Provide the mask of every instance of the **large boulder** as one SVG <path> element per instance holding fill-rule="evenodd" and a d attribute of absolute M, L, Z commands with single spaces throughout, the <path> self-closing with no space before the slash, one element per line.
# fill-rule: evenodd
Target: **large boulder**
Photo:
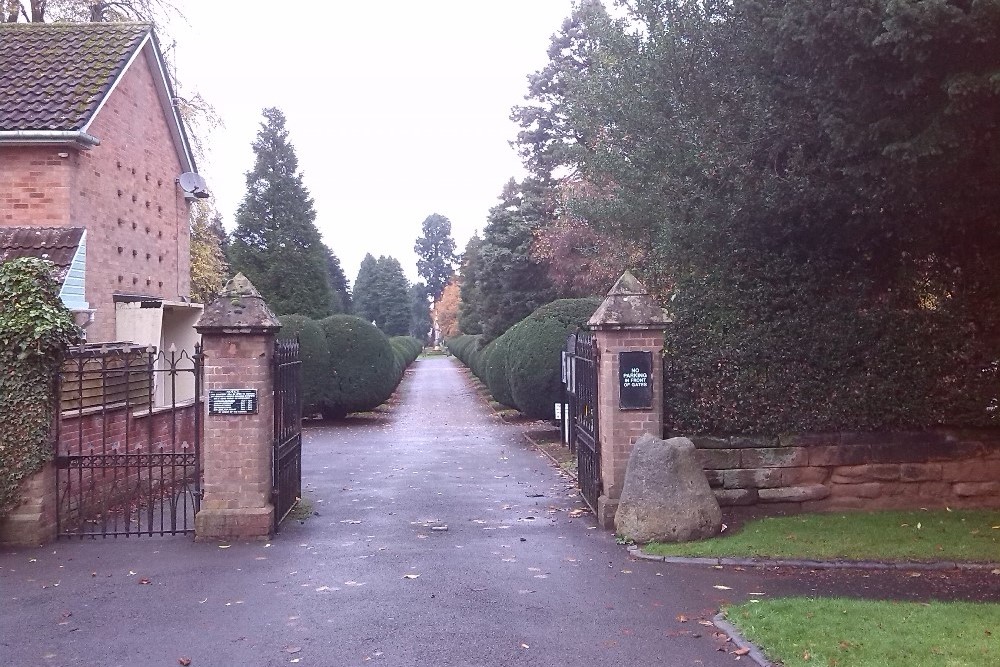
<path fill-rule="evenodd" d="M 636 443 L 628 462 L 621 496 L 615 518 L 616 533 L 639 544 L 654 542 L 682 542 L 707 538 L 719 534 L 721 527 L 721 511 L 697 456 L 693 443 L 688 438 L 673 438 L 665 441 L 647 433 Z"/>

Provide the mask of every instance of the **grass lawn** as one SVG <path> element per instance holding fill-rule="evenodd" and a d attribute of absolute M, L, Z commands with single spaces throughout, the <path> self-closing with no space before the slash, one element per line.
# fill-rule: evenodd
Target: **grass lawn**
<path fill-rule="evenodd" d="M 746 602 L 726 608 L 727 619 L 735 625 L 773 661 L 780 660 L 785 667 L 966 667 L 1000 666 L 1000 605 L 958 602 L 916 603 L 836 599 L 787 598 Z"/>
<path fill-rule="evenodd" d="M 674 556 L 712 556 L 793 558 L 800 559 L 900 560 L 914 561 L 925 560 L 1000 561 L 1000 510 L 933 510 L 929 511 L 899 511 L 816 514 L 769 518 L 748 522 L 738 533 L 702 541 L 674 544 L 652 544 L 645 547 L 646 553 Z"/>

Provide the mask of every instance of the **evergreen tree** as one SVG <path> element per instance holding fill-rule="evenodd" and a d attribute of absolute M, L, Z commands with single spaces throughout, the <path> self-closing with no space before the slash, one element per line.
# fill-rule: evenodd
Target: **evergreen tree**
<path fill-rule="evenodd" d="M 429 292 L 435 301 L 439 299 L 444 288 L 454 271 L 455 255 L 455 243 L 451 235 L 451 222 L 445 216 L 435 213 L 427 217 L 422 224 L 422 235 L 415 241 L 414 250 L 418 256 L 417 267 L 418 273 L 425 281 Z"/>
<path fill-rule="evenodd" d="M 462 257 L 460 271 L 461 275 L 460 300 L 458 311 L 457 327 L 464 334 L 476 335 L 482 333 L 482 319 L 483 321 L 481 298 L 478 286 L 479 275 L 482 264 L 481 251 L 482 241 L 478 234 L 474 234 L 468 242 Z"/>
<path fill-rule="evenodd" d="M 351 300 L 349 284 L 343 270 L 339 259 L 332 250 L 327 247 L 327 266 L 329 282 L 332 295 L 331 306 L 332 312 L 336 314 L 351 312 Z"/>
<path fill-rule="evenodd" d="M 264 120 L 253 145 L 256 161 L 253 169 L 247 173 L 247 192 L 237 211 L 237 225 L 232 237 L 230 252 L 233 271 L 242 271 L 258 289 L 272 309 L 278 314 L 300 314 L 319 319 L 330 315 L 332 298 L 329 281 L 327 250 L 315 225 L 315 209 L 298 168 L 297 158 L 289 140 L 283 113 L 274 107 L 264 110 Z"/>
<path fill-rule="evenodd" d="M 359 317 L 369 322 L 375 322 L 379 315 L 379 306 L 375 283 L 377 271 L 377 260 L 369 252 L 361 262 L 358 274 L 355 281 L 353 293 L 353 312 Z"/>
<path fill-rule="evenodd" d="M 362 262 L 355 284 L 353 298 L 355 311 L 358 316 L 373 323 L 388 336 L 406 335 L 410 332 L 411 306 L 409 284 L 398 260 L 392 257 L 381 256 L 377 259 L 368 253 Z"/>
<path fill-rule="evenodd" d="M 410 294 L 410 286 L 399 261 L 392 257 L 380 257 L 378 261 L 378 278 L 377 283 L 381 309 L 381 318 L 376 320 L 376 324 L 387 336 L 398 336 L 410 334 L 412 314 L 412 302 Z"/>
<path fill-rule="evenodd" d="M 478 292 L 480 320 L 483 334 L 489 339 L 495 338 L 539 307 L 551 301 L 554 297 L 546 266 L 532 258 L 531 251 L 536 232 L 544 223 L 552 220 L 553 212 L 547 202 L 544 185 L 537 179 L 527 179 L 521 184 L 511 179 L 504 187 L 499 203 L 490 210 L 479 252 L 480 265 L 477 269 L 475 288 Z"/>
<path fill-rule="evenodd" d="M 427 342 L 433 323 L 431 317 L 431 306 L 429 300 L 429 288 L 421 281 L 410 286 L 411 308 L 411 316 L 410 335 L 422 342 Z"/>

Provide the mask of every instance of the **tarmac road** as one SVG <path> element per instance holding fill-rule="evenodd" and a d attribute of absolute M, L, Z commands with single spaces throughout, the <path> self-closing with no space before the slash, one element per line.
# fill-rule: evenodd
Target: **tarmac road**
<path fill-rule="evenodd" d="M 281 533 L 269 542 L 224 545 L 195 543 L 186 537 L 61 541 L 44 548 L 0 552 L 0 667 L 176 665 L 185 658 L 195 667 L 211 665 L 559 666 L 590 665 L 734 665 L 733 647 L 697 621 L 711 618 L 721 603 L 757 593 L 826 591 L 825 579 L 811 582 L 780 571 L 671 565 L 634 560 L 585 512 L 573 483 L 523 440 L 519 426 L 502 423 L 477 395 L 454 359 L 432 356 L 415 362 L 388 413 L 307 427 L 304 436 L 304 499 L 316 513 L 303 521 L 287 519 Z"/>

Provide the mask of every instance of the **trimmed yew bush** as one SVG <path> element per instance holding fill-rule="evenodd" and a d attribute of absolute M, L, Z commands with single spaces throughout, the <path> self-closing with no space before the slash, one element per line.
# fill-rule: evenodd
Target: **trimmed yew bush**
<path fill-rule="evenodd" d="M 511 393 L 508 375 L 508 369 L 510 358 L 510 349 L 509 345 L 510 339 L 506 333 L 487 345 L 482 352 L 482 361 L 483 379 L 494 399 L 501 404 L 512 407 L 516 405 Z"/>
<path fill-rule="evenodd" d="M 324 332 L 319 323 L 303 315 L 284 315 L 279 317 L 282 327 L 278 334 L 279 339 L 294 339 L 298 336 L 301 365 L 301 389 L 303 416 L 310 416 L 320 411 L 329 378 L 331 374 L 331 364 L 329 350 Z"/>
<path fill-rule="evenodd" d="M 517 409 L 527 416 L 535 418 L 552 418 L 553 404 L 560 401 L 562 396 L 561 375 L 561 352 L 564 348 L 567 336 L 584 325 L 602 301 L 596 298 L 558 300 L 540 308 L 506 332 L 503 336 L 508 339 L 509 355 L 507 374 L 512 399 Z"/>
<path fill-rule="evenodd" d="M 389 339 L 377 327 L 358 317 L 347 315 L 334 315 L 319 321 L 330 356 L 330 372 L 320 409 L 325 418 L 341 418 L 350 413 L 370 410 L 380 405 L 390 397 L 398 382 L 395 353 Z"/>

